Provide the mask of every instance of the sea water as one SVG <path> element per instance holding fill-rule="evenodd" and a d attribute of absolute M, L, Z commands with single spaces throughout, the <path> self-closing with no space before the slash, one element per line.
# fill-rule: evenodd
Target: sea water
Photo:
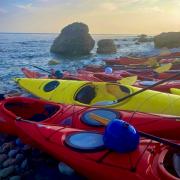
<path fill-rule="evenodd" d="M 115 58 L 113 57 L 126 56 L 130 54 L 141 56 L 146 56 L 158 54 L 158 50 L 154 46 L 153 42 L 135 44 L 134 39 L 138 37 L 135 35 L 92 35 L 96 42 L 95 46 L 90 55 L 81 57 L 73 57 L 69 58 L 55 55 L 49 51 L 54 39 L 59 35 L 58 34 L 50 33 L 46 34 L 36 33 L 31 34 L 27 33 L 0 33 L 0 93 L 9 91 L 17 88 L 16 84 L 14 83 L 13 78 L 18 77 L 23 77 L 23 73 L 21 72 L 21 68 L 24 67 L 30 68 L 33 70 L 38 70 L 32 67 L 33 65 L 49 70 L 54 67 L 54 68 L 58 68 L 61 70 L 68 70 L 74 72 L 78 68 L 80 68 L 85 65 L 93 63 L 94 64 L 98 64 L 102 63 L 102 59 Z M 101 39 L 113 39 L 118 48 L 117 53 L 110 55 L 102 55 L 96 54 L 97 45 L 97 41 Z M 53 59 L 59 60 L 60 63 L 57 67 L 53 66 L 49 66 L 48 62 Z"/>

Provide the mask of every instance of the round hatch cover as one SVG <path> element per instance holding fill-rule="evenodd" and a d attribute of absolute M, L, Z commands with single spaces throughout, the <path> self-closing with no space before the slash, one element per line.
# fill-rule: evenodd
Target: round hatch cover
<path fill-rule="evenodd" d="M 58 81 L 51 81 L 49 82 L 45 85 L 43 89 L 44 89 L 45 92 L 49 92 L 55 89 L 56 89 L 56 87 L 61 83 Z"/>
<path fill-rule="evenodd" d="M 86 112 L 82 114 L 81 119 L 82 122 L 90 126 L 92 126 L 99 127 L 104 126 L 104 125 L 94 119 L 90 117 L 90 114 L 94 114 L 103 118 L 106 118 L 109 122 L 113 120 L 113 119 L 117 119 L 121 117 L 120 116 L 118 112 L 112 110 L 106 109 L 92 109 L 94 110 L 86 111 Z"/>
<path fill-rule="evenodd" d="M 68 146 L 76 150 L 81 151 L 96 151 L 104 149 L 103 135 L 99 133 L 93 132 L 78 132 L 71 134 L 66 137 L 65 142 Z"/>
<path fill-rule="evenodd" d="M 141 81 L 139 84 L 143 86 L 150 86 L 155 84 L 156 83 L 158 82 L 154 81 Z"/>

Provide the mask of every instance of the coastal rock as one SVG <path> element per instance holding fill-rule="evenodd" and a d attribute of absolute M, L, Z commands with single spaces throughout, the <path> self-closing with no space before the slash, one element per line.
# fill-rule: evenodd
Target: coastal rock
<path fill-rule="evenodd" d="M 69 25 L 62 29 L 61 33 L 59 35 L 54 41 L 51 47 L 50 51 L 56 53 L 58 53 L 62 55 L 71 56 L 78 56 L 85 55 L 89 54 L 92 49 L 93 49 L 95 42 L 89 33 L 89 29 L 87 25 L 83 23 L 80 23 L 76 22 Z"/>
<path fill-rule="evenodd" d="M 3 150 L 1 146 L 0 148 L 0 154 L 6 153 L 5 152 L 4 148 Z"/>
<path fill-rule="evenodd" d="M 155 47 L 160 48 L 164 47 L 171 48 L 176 48 L 180 47 L 180 32 L 168 32 L 166 33 L 162 33 L 154 37 L 154 41 Z"/>
<path fill-rule="evenodd" d="M 11 158 L 15 157 L 19 150 L 20 149 L 13 149 L 9 151 L 8 156 Z"/>
<path fill-rule="evenodd" d="M 6 98 L 7 97 L 19 96 L 23 94 L 17 90 L 10 90 L 12 91 L 8 91 L 6 94 Z"/>
<path fill-rule="evenodd" d="M 111 39 L 101 39 L 103 40 L 99 40 L 97 46 L 98 44 L 97 53 L 102 54 L 107 54 L 116 53 L 117 49 L 116 50 L 116 45 L 115 45 L 113 40 Z"/>
<path fill-rule="evenodd" d="M 16 159 L 12 158 L 11 158 L 7 159 L 7 160 L 3 162 L 3 167 L 7 167 L 15 164 L 16 163 Z"/>
<path fill-rule="evenodd" d="M 137 41 L 139 39 L 137 38 L 133 38 L 132 41 Z"/>
<path fill-rule="evenodd" d="M 66 164 L 62 162 L 61 161 L 58 165 L 59 172 L 65 175 L 72 176 L 75 172 L 71 167 Z"/>
<path fill-rule="evenodd" d="M 21 169 L 27 169 L 28 165 L 28 160 L 26 158 L 21 164 Z"/>
<path fill-rule="evenodd" d="M 24 152 L 28 152 L 31 151 L 32 147 L 31 149 L 31 146 L 26 144 L 26 145 L 23 146 L 21 150 Z"/>
<path fill-rule="evenodd" d="M 24 159 L 24 155 L 22 154 L 18 154 L 17 153 L 16 158 L 17 163 L 23 162 L 21 161 Z"/>
<path fill-rule="evenodd" d="M 144 34 L 140 34 L 142 35 L 138 36 L 137 40 L 139 43 L 148 42 L 152 42 L 153 40 L 153 38 L 151 38 Z"/>
<path fill-rule="evenodd" d="M 10 180 L 20 180 L 22 178 L 19 176 L 13 176 L 8 179 Z"/>
<path fill-rule="evenodd" d="M 0 171 L 0 179 L 3 178 L 7 177 L 8 176 L 13 173 L 15 169 L 14 166 L 10 166 L 1 170 Z"/>
<path fill-rule="evenodd" d="M 48 63 L 48 65 L 56 65 L 60 64 L 60 61 L 52 59 L 52 61 L 51 59 Z"/>
<path fill-rule="evenodd" d="M 116 48 L 120 48 L 121 46 L 122 45 L 118 44 L 117 43 Z"/>
<path fill-rule="evenodd" d="M 1 147 L 1 151 L 3 152 L 7 152 L 13 148 L 14 146 L 13 142 L 6 142 L 8 143 L 4 143 Z"/>
<path fill-rule="evenodd" d="M 0 166 L 8 157 L 6 154 L 0 154 Z"/>
<path fill-rule="evenodd" d="M 139 42 L 135 42 L 136 45 L 140 45 L 140 43 Z"/>
<path fill-rule="evenodd" d="M 127 41 L 126 37 L 125 39 L 122 39 L 122 41 Z"/>

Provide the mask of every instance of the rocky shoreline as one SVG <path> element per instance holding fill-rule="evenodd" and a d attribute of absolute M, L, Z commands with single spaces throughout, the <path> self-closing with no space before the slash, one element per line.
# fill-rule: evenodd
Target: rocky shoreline
<path fill-rule="evenodd" d="M 30 146 L 22 143 L 20 139 L 16 137 L 7 135 L 8 134 L 0 134 L 0 180 L 17 180 L 24 179 L 28 180 L 32 179 L 43 180 L 54 179 L 52 180 L 61 179 L 84 179 L 75 173 L 70 175 L 64 174 L 61 173 L 58 166 L 59 162 L 50 156 L 40 150 L 33 148 Z"/>

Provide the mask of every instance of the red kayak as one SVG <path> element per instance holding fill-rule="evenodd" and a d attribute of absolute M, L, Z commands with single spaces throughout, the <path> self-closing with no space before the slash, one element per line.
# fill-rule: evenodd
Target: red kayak
<path fill-rule="evenodd" d="M 84 74 L 70 74 L 70 73 L 66 71 L 67 72 L 63 72 L 63 76 L 62 79 L 71 80 L 78 80 L 93 81 L 102 81 L 96 77 L 90 75 L 88 76 Z M 23 68 L 21 69 L 24 74 L 27 78 L 51 78 L 56 79 L 56 77 L 54 76 L 50 76 L 43 74 L 40 73 L 35 71 L 30 70 L 27 68 Z"/>
<path fill-rule="evenodd" d="M 180 52 L 176 52 L 166 55 L 162 55 L 158 56 L 160 59 L 165 58 L 179 58 L 180 56 Z"/>
<path fill-rule="evenodd" d="M 36 124 L 58 125 L 63 126 L 80 129 L 87 130 L 96 130 L 102 132 L 104 128 L 102 124 L 96 121 L 88 116 L 92 113 L 107 119 L 107 121 L 111 121 L 113 119 L 121 119 L 132 124 L 134 126 L 139 130 L 156 135 L 161 137 L 178 140 L 180 139 L 179 128 L 180 130 L 180 124 L 178 121 L 179 117 L 173 116 L 163 116 L 152 114 L 128 111 L 118 111 L 107 109 L 91 108 L 87 107 L 70 105 L 58 104 L 37 99 L 30 98 L 24 97 L 12 97 L 0 101 L 0 131 L 12 134 L 17 134 L 15 123 L 18 119 L 27 120 L 33 122 Z"/>
<path fill-rule="evenodd" d="M 129 66 L 125 65 L 121 65 L 117 64 L 119 65 L 111 65 L 110 67 L 114 70 L 127 70 L 125 71 L 132 70 L 136 70 L 140 71 L 143 70 L 141 71 L 146 70 L 152 70 L 152 68 L 150 67 L 145 66 L 141 65 L 140 66 L 138 65 L 127 65 Z M 103 65 L 88 65 L 84 66 L 81 70 L 84 70 L 94 72 L 104 72 L 104 71 L 107 66 Z"/>
<path fill-rule="evenodd" d="M 180 63 L 173 63 L 172 68 L 170 69 L 175 70 L 180 70 Z"/>
<path fill-rule="evenodd" d="M 116 81 L 126 77 L 132 76 L 136 76 L 136 74 L 134 73 L 129 72 L 125 70 L 115 70 L 110 74 L 108 74 L 104 72 L 94 72 L 81 69 L 79 69 L 78 72 L 80 74 L 91 74 L 91 76 L 93 76 L 97 77 L 103 81 Z M 138 79 L 141 80 L 154 80 L 154 78 L 145 77 L 142 75 L 138 75 Z"/>
<path fill-rule="evenodd" d="M 137 78 L 141 80 L 150 79 L 163 79 L 168 78 L 174 75 L 179 69 L 178 67 L 176 71 L 176 68 L 173 68 L 173 69 L 166 72 L 162 73 L 159 74 L 154 72 L 153 69 L 149 68 L 143 69 L 137 69 L 123 68 L 123 70 L 128 71 L 126 72 L 132 75 L 136 75 L 139 77 Z M 81 71 L 88 71 L 97 73 L 98 72 L 104 72 L 105 68 L 104 66 L 86 66 L 88 67 L 83 67 L 85 68 L 78 70 Z M 119 70 L 118 66 L 115 68 L 113 65 L 112 67 L 113 71 L 114 71 L 118 72 Z M 177 77 L 176 80 L 180 80 L 180 77 Z"/>
<path fill-rule="evenodd" d="M 145 64 L 145 62 L 149 59 L 145 58 L 140 58 L 126 57 L 119 57 L 121 58 L 109 59 L 104 60 L 107 66 L 108 65 L 112 65 L 117 64 L 124 65 L 128 65 L 132 64 L 139 65 Z"/>
<path fill-rule="evenodd" d="M 166 79 L 176 74 L 177 72 L 173 70 L 171 71 L 172 70 L 169 71 L 155 75 L 149 75 L 149 77 L 153 77 L 159 79 Z M 180 77 L 177 77 L 176 80 L 180 80 Z"/>
<path fill-rule="evenodd" d="M 80 69 L 77 70 L 82 70 L 94 72 L 104 72 L 105 66 L 103 65 L 97 65 L 89 64 L 91 65 L 87 65 Z M 113 70 L 114 70 L 114 69 L 113 68 Z"/>
<path fill-rule="evenodd" d="M 133 74 L 123 70 L 115 71 L 109 74 L 104 72 L 93 72 L 79 69 L 77 72 L 79 73 L 77 74 L 86 74 L 88 76 L 94 76 L 96 78 L 100 79 L 102 81 L 116 81 L 121 79 L 125 77 L 133 76 Z"/>
<path fill-rule="evenodd" d="M 111 179 L 116 180 L 120 179 L 151 180 L 179 180 L 179 154 L 167 146 L 151 140 L 147 139 L 141 139 L 139 145 L 137 149 L 129 153 L 119 153 L 109 149 L 104 145 L 103 134 L 93 131 L 85 131 L 78 128 L 72 128 L 64 126 L 44 125 L 38 123 L 26 122 L 22 120 L 16 121 L 16 126 L 21 137 L 23 140 L 26 136 L 31 140 L 32 144 L 50 154 L 59 160 L 67 164 L 82 175 L 90 179 L 102 179 L 107 180 Z"/>
<path fill-rule="evenodd" d="M 116 81 L 122 79 L 123 77 L 127 77 L 131 75 L 131 74 L 126 71 L 121 71 L 115 72 L 111 74 L 107 74 L 104 72 L 99 72 L 95 73 L 88 71 L 82 70 L 78 70 L 78 73 L 74 75 L 72 74 L 65 73 L 63 78 L 61 79 L 77 80 L 92 81 L 96 82 L 105 81 Z M 39 73 L 35 71 L 32 71 L 26 68 L 22 68 L 22 70 L 26 77 L 31 78 L 50 78 L 44 74 L 39 75 Z"/>
<path fill-rule="evenodd" d="M 89 75 L 89 74 L 102 80 L 103 81 L 116 81 L 122 79 L 122 78 L 132 76 L 136 74 L 128 73 L 128 72 L 123 70 L 115 71 L 114 72 L 110 74 L 106 74 L 105 72 L 94 73 L 89 71 L 82 70 L 78 70 L 78 73 L 83 74 L 83 73 Z M 173 88 L 180 88 L 180 81 L 176 80 L 175 81 L 167 82 L 152 88 L 150 89 L 162 92 L 166 92 L 170 93 L 171 92 L 170 89 Z M 142 81 L 137 81 L 133 86 L 144 88 L 145 87 L 155 84 L 158 80 L 153 79 L 149 78 L 149 80 L 144 80 L 145 78 L 146 77 L 138 76 Z"/>
<path fill-rule="evenodd" d="M 164 58 L 160 60 L 159 63 L 163 64 L 170 63 L 175 63 L 173 62 L 177 59 L 173 58 Z"/>
<path fill-rule="evenodd" d="M 44 74 L 40 73 L 36 71 L 32 71 L 26 68 L 21 68 L 22 71 L 27 78 L 48 78 L 48 76 Z"/>
<path fill-rule="evenodd" d="M 129 70 L 131 69 L 127 70 L 128 72 L 136 75 L 139 77 L 140 75 L 140 77 L 144 76 L 146 78 L 150 78 L 161 79 L 165 79 L 171 77 L 180 71 L 176 70 L 170 70 L 166 72 L 160 73 L 156 73 L 152 70 L 134 70 L 136 69 L 131 70 L 133 69 Z M 180 80 L 180 77 L 177 77 L 176 80 Z"/>
<path fill-rule="evenodd" d="M 176 80 L 175 81 L 167 82 L 159 85 L 152 88 L 150 89 L 162 92 L 171 93 L 171 88 L 176 88 L 180 89 L 180 81 Z M 157 79 L 155 82 L 155 80 L 153 81 L 138 81 L 133 85 L 137 87 L 144 88 L 150 86 L 158 82 Z"/>

